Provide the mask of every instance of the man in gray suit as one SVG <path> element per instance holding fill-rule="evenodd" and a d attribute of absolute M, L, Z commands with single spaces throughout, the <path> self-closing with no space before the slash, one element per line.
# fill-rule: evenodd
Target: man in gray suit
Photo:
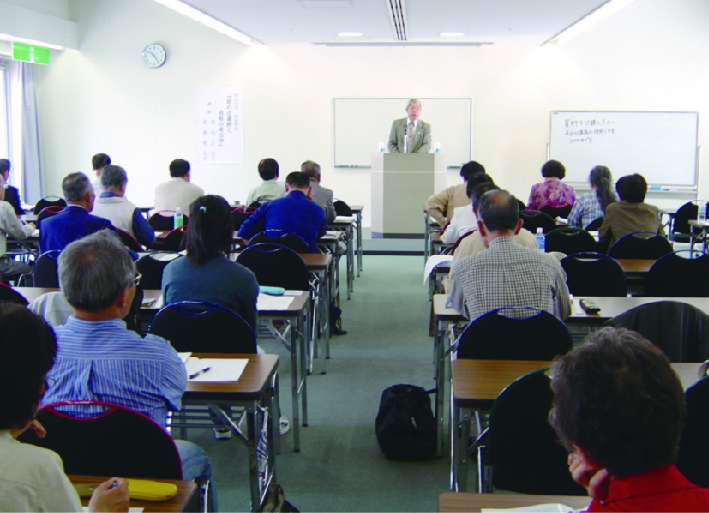
<path fill-rule="evenodd" d="M 336 217 L 333 200 L 333 191 L 320 185 L 321 177 L 321 169 L 320 165 L 312 161 L 308 160 L 301 165 L 301 171 L 307 175 L 310 180 L 312 199 L 315 203 L 319 205 L 325 210 L 327 223 L 331 223 Z"/>
<path fill-rule="evenodd" d="M 429 153 L 431 145 L 431 133 L 430 124 L 426 123 L 419 119 L 421 108 L 421 103 L 416 99 L 410 99 L 406 108 L 407 118 L 398 119 L 393 122 L 389 137 L 388 146 L 389 153 Z"/>

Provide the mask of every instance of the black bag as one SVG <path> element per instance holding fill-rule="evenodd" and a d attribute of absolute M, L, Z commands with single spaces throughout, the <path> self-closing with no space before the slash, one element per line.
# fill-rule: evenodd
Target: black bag
<path fill-rule="evenodd" d="M 340 200 L 336 200 L 333 204 L 335 211 L 337 216 L 341 216 L 350 217 L 353 215 L 351 209 L 345 202 Z"/>
<path fill-rule="evenodd" d="M 423 388 L 411 385 L 401 384 L 386 388 L 382 393 L 380 405 L 375 424 L 375 431 L 380 446 L 387 459 L 406 461 L 415 461 L 433 458 L 436 452 L 436 422 L 431 407 L 429 394 L 434 393 L 435 389 L 427 391 Z"/>

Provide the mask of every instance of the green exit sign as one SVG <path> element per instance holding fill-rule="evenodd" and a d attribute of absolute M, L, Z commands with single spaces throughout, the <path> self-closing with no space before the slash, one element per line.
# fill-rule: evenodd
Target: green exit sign
<path fill-rule="evenodd" d="M 13 42 L 13 58 L 14 60 L 38 64 L 49 65 L 50 61 L 50 49 L 44 47 L 16 42 Z"/>

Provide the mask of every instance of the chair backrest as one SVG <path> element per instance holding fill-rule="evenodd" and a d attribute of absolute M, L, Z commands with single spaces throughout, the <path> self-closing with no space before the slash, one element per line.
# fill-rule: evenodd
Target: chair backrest
<path fill-rule="evenodd" d="M 250 327 L 239 315 L 228 309 L 212 303 L 194 302 L 181 302 L 168 305 L 163 308 L 155 315 L 149 328 L 149 333 L 160 336 L 170 341 L 171 345 L 179 352 L 226 353 L 237 353 L 256 354 L 256 338 Z"/>
<path fill-rule="evenodd" d="M 555 251 L 569 255 L 588 252 L 596 252 L 598 247 L 596 240 L 588 232 L 576 227 L 560 227 L 546 234 L 545 241 L 545 251 L 550 252 Z"/>
<path fill-rule="evenodd" d="M 709 459 L 709 417 L 709 378 L 704 377 L 685 392 L 687 414 L 680 441 L 679 456 L 676 464 L 681 473 L 691 482 L 702 487 L 709 487 L 709 467 L 706 463 Z"/>
<path fill-rule="evenodd" d="M 696 235 L 700 233 L 701 229 L 697 227 L 691 228 L 688 221 L 697 219 L 700 205 L 706 210 L 709 205 L 705 200 L 694 200 L 684 204 L 676 211 L 672 225 L 672 233 L 675 234 L 689 235 L 693 233 Z"/>
<path fill-rule="evenodd" d="M 572 338 L 565 324 L 550 313 L 535 308 L 517 307 L 507 307 L 493 310 L 477 318 L 469 325 L 461 336 L 458 343 L 458 358 L 479 359 L 548 361 L 567 352 L 572 348 Z"/>
<path fill-rule="evenodd" d="M 567 451 L 557 442 L 557 437 L 548 420 L 553 397 L 549 378 L 543 369 L 519 378 L 507 386 L 496 399 L 490 413 L 486 462 L 491 468 L 492 485 L 496 488 L 528 494 L 571 495 L 586 495 L 586 490 L 572 479 L 567 467 Z"/>
<path fill-rule="evenodd" d="M 658 259 L 665 255 L 673 252 L 672 244 L 664 237 L 653 232 L 647 231 L 638 231 L 626 235 L 617 240 L 609 250 L 609 256 L 618 259 Z"/>
<path fill-rule="evenodd" d="M 162 210 L 151 215 L 147 223 L 156 231 L 171 231 L 174 227 L 174 218 L 175 210 Z M 183 224 L 188 226 L 189 220 L 188 215 L 183 214 Z M 168 214 L 170 215 L 163 215 Z"/>
<path fill-rule="evenodd" d="M 25 306 L 29 304 L 28 300 L 21 294 L 9 286 L 3 283 L 0 283 L 0 302 L 5 302 L 16 303 Z"/>
<path fill-rule="evenodd" d="M 50 250 L 40 255 L 35 263 L 33 273 L 33 286 L 38 287 L 59 288 L 58 269 L 58 264 L 57 260 L 61 250 Z"/>
<path fill-rule="evenodd" d="M 184 248 L 183 244 L 185 233 L 187 229 L 187 224 L 180 227 L 169 232 L 165 237 L 162 244 L 162 250 L 167 251 L 171 251 L 176 252 L 180 251 Z"/>
<path fill-rule="evenodd" d="M 307 267 L 302 258 L 291 249 L 275 244 L 257 244 L 248 246 L 237 256 L 237 262 L 250 269 L 255 275 L 259 285 L 281 287 L 287 290 L 296 290 L 309 291 L 309 275 Z"/>
<path fill-rule="evenodd" d="M 233 227 L 234 231 L 238 231 L 238 230 L 247 218 L 255 212 L 257 208 L 249 206 L 247 207 L 240 207 L 234 208 L 231 212 L 233 223 Z"/>
<path fill-rule="evenodd" d="M 70 401 L 47 405 L 38 411 L 37 420 L 46 428 L 46 437 L 40 438 L 31 430 L 25 431 L 18 439 L 23 442 L 50 449 L 62 458 L 65 473 L 70 474 L 104 476 L 126 476 L 153 479 L 182 479 L 182 468 L 179 454 L 171 437 L 164 429 L 147 416 L 123 407 L 95 401 Z M 86 418 L 71 417 L 61 411 L 62 405 L 103 405 L 107 410 L 102 414 Z"/>
<path fill-rule="evenodd" d="M 136 267 L 138 272 L 142 275 L 141 282 L 141 286 L 146 290 L 161 290 L 162 286 L 162 278 L 165 267 L 175 259 L 181 257 L 180 253 L 169 251 L 158 251 L 144 255 L 136 261 Z"/>
<path fill-rule="evenodd" d="M 609 256 L 597 253 L 579 253 L 581 254 L 569 255 L 559 262 L 566 273 L 569 292 L 575 296 L 622 297 L 627 297 L 627 278 L 622 266 L 615 260 Z"/>
<path fill-rule="evenodd" d="M 572 209 L 572 205 L 568 205 L 563 207 L 553 207 L 548 205 L 543 207 L 538 211 L 545 213 L 553 219 L 558 217 L 566 219 L 569 215 Z"/>
<path fill-rule="evenodd" d="M 545 234 L 553 231 L 556 227 L 555 221 L 545 213 L 533 210 L 522 210 L 519 215 L 523 222 L 523 228 L 533 233 L 536 233 L 538 227 L 541 227 Z"/>
<path fill-rule="evenodd" d="M 310 253 L 307 243 L 298 235 L 280 230 L 266 230 L 257 234 L 249 240 L 249 245 L 262 244 L 260 243 L 277 244 L 288 248 L 299 254 L 303 254 Z"/>
<path fill-rule="evenodd" d="M 61 212 L 65 207 L 59 206 L 49 206 L 42 209 L 39 213 L 37 219 L 37 226 L 43 220 L 47 218 L 57 214 Z"/>
<path fill-rule="evenodd" d="M 703 297 L 709 295 L 709 256 L 701 254 L 695 258 L 684 258 L 681 254 L 688 253 L 692 257 L 694 252 L 683 250 L 666 255 L 655 262 L 647 273 L 645 295 L 652 297 Z"/>
<path fill-rule="evenodd" d="M 129 233 L 123 230 L 117 228 L 116 231 L 123 245 L 130 250 L 137 252 L 141 252 L 143 248 L 137 240 Z"/>
<path fill-rule="evenodd" d="M 33 208 L 33 214 L 38 215 L 45 207 L 54 206 L 62 207 L 66 207 L 67 203 L 63 198 L 56 196 L 46 196 L 38 201 Z"/>
<path fill-rule="evenodd" d="M 594 220 L 585 227 L 585 230 L 590 231 L 598 231 L 602 225 L 604 217 L 600 217 Z"/>
<path fill-rule="evenodd" d="M 691 305 L 674 301 L 660 301 L 641 305 L 631 309 L 607 321 L 605 326 L 623 327 L 637 332 L 664 351 L 671 362 L 680 363 L 699 363 L 709 359 L 709 315 Z"/>

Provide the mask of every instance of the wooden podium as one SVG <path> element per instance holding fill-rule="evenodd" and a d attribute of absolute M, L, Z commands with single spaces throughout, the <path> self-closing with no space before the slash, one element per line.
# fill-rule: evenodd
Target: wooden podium
<path fill-rule="evenodd" d="M 397 153 L 373 153 L 371 160 L 372 206 L 372 238 L 422 238 L 422 215 L 424 203 L 429 196 L 445 188 L 447 184 L 447 168 L 446 155 L 438 153 L 405 154 Z"/>

